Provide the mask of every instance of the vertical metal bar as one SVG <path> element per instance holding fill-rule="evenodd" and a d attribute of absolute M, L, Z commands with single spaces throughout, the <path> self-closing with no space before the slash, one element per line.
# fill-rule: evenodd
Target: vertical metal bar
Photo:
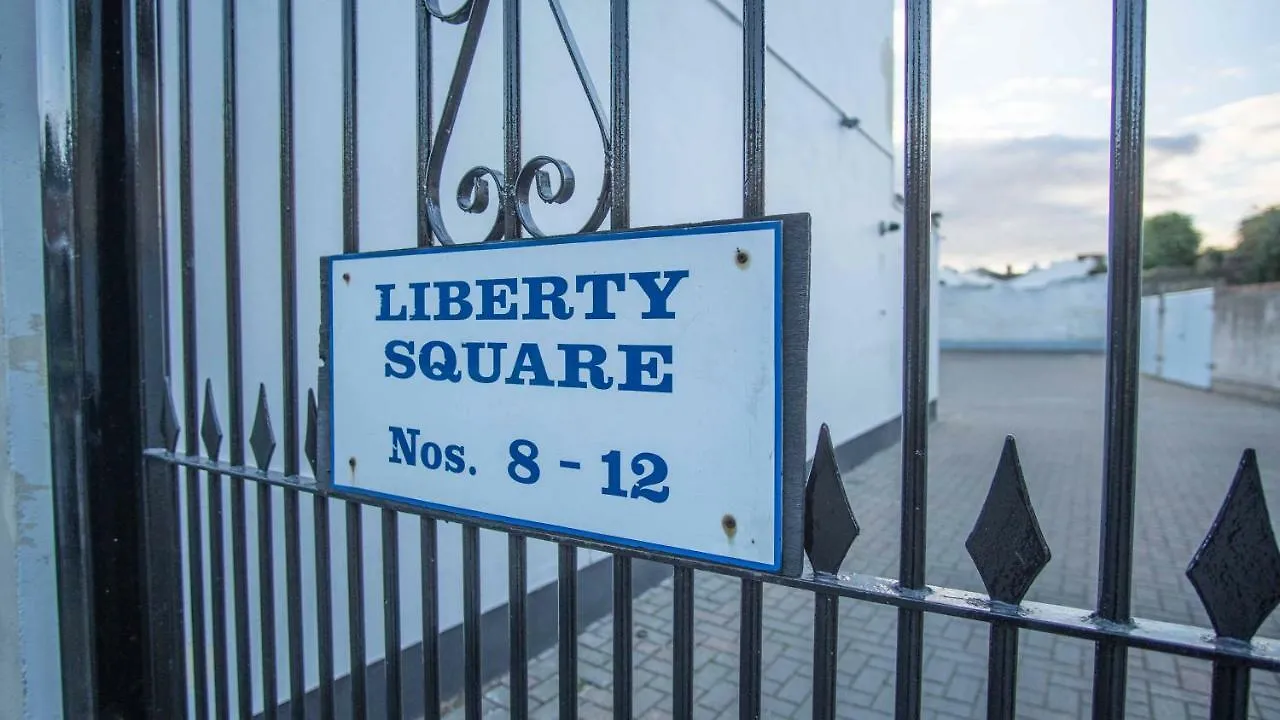
<path fill-rule="evenodd" d="M 359 222 L 358 143 L 357 0 L 342 0 L 343 109 L 343 252 L 357 252 L 359 248 Z M 366 710 L 366 660 L 363 585 L 362 508 L 358 503 L 348 501 L 346 505 L 348 570 L 350 669 L 353 715 L 364 718 Z"/>
<path fill-rule="evenodd" d="M 236 0 L 223 0 L 222 16 L 223 144 L 223 166 L 226 324 L 227 340 L 230 450 L 232 464 L 243 464 L 243 423 L 239 221 L 238 204 L 238 169 Z M 221 481 L 216 475 L 209 474 L 209 504 L 218 506 L 210 515 L 211 579 L 213 598 L 213 612 L 215 695 L 215 717 L 222 717 L 227 711 L 227 665 L 223 567 L 223 523 Z M 241 657 L 247 664 L 248 653 L 245 647 Z"/>
<path fill-rule="evenodd" d="M 298 366 L 297 361 L 297 272 L 295 210 L 296 191 L 295 178 L 293 87 L 293 0 L 279 0 L 278 27 L 280 102 L 279 113 L 281 312 L 284 445 L 283 459 L 285 475 L 299 474 L 300 467 Z M 284 489 L 286 588 L 291 717 L 299 719 L 305 716 L 305 660 L 303 638 L 301 571 L 300 504 L 299 491 L 290 488 Z"/>
<path fill-rule="evenodd" d="M 401 647 L 398 536 L 398 515 L 395 510 L 384 508 L 382 512 L 382 541 L 384 616 L 384 631 L 386 683 L 386 717 L 400 717 L 402 708 L 400 651 Z"/>
<path fill-rule="evenodd" d="M 761 689 L 763 610 L 763 585 L 759 580 L 743 579 L 741 586 L 740 668 L 739 683 L 739 715 L 744 720 L 758 720 L 761 716 Z"/>
<path fill-rule="evenodd" d="M 297 719 L 305 717 L 305 688 L 302 615 L 301 610 L 301 586 L 300 511 L 299 494 L 296 490 L 286 489 L 284 495 L 286 566 L 286 588 L 290 699 L 290 717 Z"/>
<path fill-rule="evenodd" d="M 744 195 L 743 216 L 749 218 L 762 216 L 765 211 L 765 132 L 765 19 L 764 0 L 743 0 L 743 37 L 744 161 L 743 190 Z"/>
<path fill-rule="evenodd" d="M 1214 662 L 1210 714 L 1211 720 L 1244 720 L 1249 717 L 1250 671 L 1248 667 L 1224 661 Z"/>
<path fill-rule="evenodd" d="M 168 404 L 168 305 L 163 166 L 164 130 L 161 95 L 160 7 L 156 0 L 133 0 L 125 4 L 125 67 L 126 149 L 129 196 L 127 206 L 135 253 L 140 391 L 144 447 L 161 447 L 165 442 L 161 408 Z M 142 465 L 143 536 L 146 635 L 140 639 L 147 655 L 146 695 L 148 717 L 161 718 L 178 716 L 186 706 L 182 611 L 181 566 L 176 474 L 167 464 L 151 461 Z M 79 680 L 64 672 L 64 712 L 75 718 L 89 713 L 88 708 L 81 704 Z M 74 638 L 74 630 L 65 622 L 61 627 L 64 641 Z M 23 23 L 19 18 L 11 29 L 22 33 Z M 75 662 L 88 662 L 92 655 L 78 655 Z M 75 646 L 69 645 L 62 649 L 64 656 Z M 29 37 L 42 37 L 38 30 Z M 66 559 L 59 553 L 59 565 Z"/>
<path fill-rule="evenodd" d="M 814 595 L 815 609 L 814 634 L 814 682 L 812 710 L 814 720 L 829 720 L 835 717 L 836 699 L 835 679 L 836 671 L 836 654 L 838 635 L 838 596 L 826 593 L 818 593 Z"/>
<path fill-rule="evenodd" d="M 693 600 L 694 580 L 692 568 L 677 565 L 674 570 L 673 605 L 673 713 L 676 718 L 688 719 L 693 717 L 693 649 L 694 611 Z"/>
<path fill-rule="evenodd" d="M 228 687 L 225 566 L 224 561 L 224 539 L 223 526 L 224 518 L 221 476 L 210 472 L 208 478 L 207 491 L 210 555 L 210 581 L 212 624 L 212 656 L 214 678 L 213 717 L 222 717 L 229 715 L 228 700 Z"/>
<path fill-rule="evenodd" d="M 610 219 L 612 229 L 624 229 L 629 227 L 630 194 L 629 179 L 629 0 L 610 0 L 611 72 Z M 617 720 L 629 720 L 633 713 L 633 658 L 632 635 L 633 623 L 631 558 L 616 554 L 613 558 L 613 714 Z"/>
<path fill-rule="evenodd" d="M 632 575 L 631 558 L 615 554 L 613 561 L 613 691 L 614 717 L 618 720 L 632 717 L 633 666 L 632 630 L 633 624 L 632 589 Z"/>
<path fill-rule="evenodd" d="M 1016 715 L 1017 664 L 1018 642 L 1018 627 L 1006 624 L 992 624 L 989 628 L 989 665 L 987 683 L 987 717 L 991 720 L 1013 720 Z"/>
<path fill-rule="evenodd" d="M 1128 623 L 1131 615 L 1132 560 L 1138 385 L 1138 368 L 1141 278 L 1141 248 L 1145 74 L 1146 0 L 1113 0 L 1112 91 L 1108 298 L 1108 331 L 1102 523 L 1100 543 L 1100 571 L 1097 606 L 1101 618 Z M 1127 647 L 1116 642 L 1101 642 L 1096 645 L 1093 713 L 1095 718 L 1123 718 L 1127 672 Z"/>
<path fill-rule="evenodd" d="M 247 531 L 245 480 L 239 477 L 230 479 L 232 553 L 234 629 L 236 648 L 236 675 L 238 716 L 243 717 L 252 717 L 252 703 L 251 658 L 249 623 Z M 239 456 L 243 462 L 243 448 Z"/>
<path fill-rule="evenodd" d="M 88 390 L 83 370 L 88 358 L 82 339 L 89 314 L 81 301 L 84 293 L 80 249 L 93 231 L 85 208 L 95 202 L 97 157 L 83 143 L 82 135 L 93 130 L 102 111 L 86 116 L 82 107 L 95 101 L 85 97 L 97 84 L 82 76 L 92 75 L 96 62 L 85 45 L 99 29 L 79 20 L 81 0 L 29 4 L 36 14 L 30 26 L 21 28 L 24 18 L 6 14 L 5 34 L 31 38 L 31 51 L 41 53 L 39 86 L 44 134 L 40 146 L 42 211 L 44 215 L 44 287 L 47 318 L 46 338 L 48 357 L 61 359 L 48 365 L 49 402 L 48 415 L 57 572 L 60 665 L 64 711 L 73 717 L 92 715 L 99 698 L 93 563 L 94 545 L 89 522 L 90 458 L 86 458 L 83 415 Z M 188 687 L 184 668 L 177 679 L 182 708 L 186 707 Z M 186 649 L 185 626 L 179 616 L 176 630 L 179 648 Z M 180 549 L 181 522 L 176 512 L 172 519 Z"/>
<path fill-rule="evenodd" d="M 761 217 L 765 211 L 764 139 L 765 135 L 765 28 L 764 0 L 743 0 L 743 215 L 747 218 Z M 763 587 L 759 580 L 742 579 L 741 590 L 740 664 L 739 687 L 739 713 L 741 718 L 754 720 L 761 717 L 761 665 L 762 659 Z"/>
<path fill-rule="evenodd" d="M 333 683 L 334 678 L 333 643 L 332 577 L 331 564 L 331 541 L 328 497 L 323 495 L 313 496 L 313 511 L 315 546 L 317 625 L 317 642 L 319 682 L 318 691 L 321 717 L 325 720 L 332 720 L 336 712 Z"/>
<path fill-rule="evenodd" d="M 263 483 L 258 485 L 257 516 L 258 523 L 259 577 L 262 670 L 264 718 L 275 718 L 278 702 L 277 679 L 274 581 L 272 489 L 270 485 Z"/>
<path fill-rule="evenodd" d="M 349 501 L 346 505 L 346 535 L 348 578 L 350 666 L 350 678 L 353 716 L 362 718 L 366 716 L 367 706 L 366 673 L 367 669 L 364 594 L 362 516 L 362 505 Z"/>
<path fill-rule="evenodd" d="M 416 2 L 416 88 L 417 110 L 417 194 L 416 201 L 418 236 L 418 247 L 428 246 L 432 243 L 429 217 L 426 207 L 428 162 L 431 144 L 432 103 L 431 18 L 425 2 Z"/>
<path fill-rule="evenodd" d="M 358 160 L 358 139 L 357 122 L 358 118 L 357 29 L 357 0 L 343 0 L 342 9 L 343 106 L 343 224 L 344 252 L 357 252 L 359 248 L 359 238 L 358 209 L 359 205 Z"/>
<path fill-rule="evenodd" d="M 191 33 L 190 0 L 180 0 L 178 8 L 179 44 L 180 206 L 181 241 L 182 344 L 184 385 L 185 433 L 185 451 L 190 456 L 198 456 L 198 377 L 196 363 L 196 317 L 195 238 L 192 188 L 193 184 L 191 102 Z M 186 472 L 187 498 L 187 531 L 195 713 L 198 720 L 208 716 L 207 664 L 205 650 L 203 569 L 198 471 L 188 468 Z"/>
<path fill-rule="evenodd" d="M 559 671 L 559 717 L 563 720 L 574 720 L 577 716 L 577 577 L 576 547 L 562 543 L 558 548 L 558 649 Z"/>
<path fill-rule="evenodd" d="M 199 483 L 196 470 L 187 469 L 188 565 L 191 600 L 190 604 L 192 632 L 195 712 L 197 718 L 204 718 L 208 716 L 207 662 L 205 652 L 203 581 Z"/>
<path fill-rule="evenodd" d="M 629 182 L 629 0 L 611 0 L 610 11 L 611 65 L 611 116 L 610 171 L 611 227 L 615 229 L 629 228 L 630 189 Z"/>
<path fill-rule="evenodd" d="M 236 85 L 234 0 L 224 0 L 224 211 L 227 278 L 226 302 L 227 308 L 229 446 L 231 464 L 239 466 L 245 463 L 242 366 L 239 281 L 238 170 L 236 160 Z M 237 661 L 236 666 L 238 710 L 242 716 L 251 712 L 252 702 L 249 619 L 247 527 L 245 481 L 234 477 L 231 481 L 231 505 L 234 625 Z M 186 112 L 190 101 L 189 96 L 181 99 L 182 111 Z M 183 272 L 187 271 L 189 263 L 183 262 Z M 185 7 L 191 0 L 181 0 Z"/>
<path fill-rule="evenodd" d="M 528 688 L 527 665 L 528 661 L 526 604 L 527 582 L 527 543 L 523 536 L 511 534 L 508 536 L 510 665 L 509 676 L 510 700 L 510 715 L 513 720 L 522 720 L 528 716 Z"/>
<path fill-rule="evenodd" d="M 503 50 L 504 66 L 504 174 L 505 180 L 503 206 L 504 239 L 518 238 L 522 232 L 516 208 L 515 190 L 517 177 L 521 168 L 521 109 L 520 86 L 520 0 L 504 0 Z"/>
<path fill-rule="evenodd" d="M 479 556 L 480 552 L 478 527 L 470 525 L 462 525 L 463 572 L 464 666 L 464 685 L 465 717 L 469 720 L 481 720 L 481 629 Z"/>
<path fill-rule="evenodd" d="M 904 157 L 905 181 L 902 445 L 902 485 L 900 565 L 899 580 L 905 588 L 924 588 L 925 568 L 928 424 L 930 276 L 930 126 L 931 0 L 907 0 L 906 14 L 905 107 L 905 138 Z M 920 611 L 902 609 L 898 616 L 896 710 L 898 718 L 914 718 L 920 716 L 924 616 Z"/>
<path fill-rule="evenodd" d="M 439 720 L 440 714 L 439 669 L 439 604 L 437 554 L 437 537 L 436 520 L 423 516 L 420 520 L 421 560 L 421 579 L 423 642 L 423 672 L 424 720 Z"/>

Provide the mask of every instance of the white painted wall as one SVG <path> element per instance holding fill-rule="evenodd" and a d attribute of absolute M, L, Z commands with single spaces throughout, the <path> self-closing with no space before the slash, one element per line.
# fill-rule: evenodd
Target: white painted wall
<path fill-rule="evenodd" d="M 900 414 L 902 233 L 878 234 L 880 220 L 894 219 L 892 162 L 856 133 L 839 127 L 835 114 L 772 59 L 767 68 L 766 211 L 813 213 L 813 260 L 808 433 L 811 446 L 822 421 L 830 424 L 837 441 L 854 437 Z M 667 0 L 632 4 L 632 223 L 637 226 L 736 217 L 742 213 L 741 30 L 707 0 Z M 258 382 L 264 382 L 279 436 L 282 399 L 279 316 L 277 28 L 274 4 L 241 3 L 239 7 L 239 159 L 246 426 L 251 420 Z M 339 3 L 315 0 L 296 16 L 295 75 L 300 356 L 303 389 L 314 383 L 319 315 L 318 259 L 341 249 L 341 47 Z M 360 3 L 359 161 L 362 247 L 369 250 L 410 245 L 415 237 L 416 182 L 413 3 Z M 845 5 L 806 0 L 770 6 L 767 39 L 887 146 L 891 146 L 892 4 L 887 0 Z M 210 377 L 226 430 L 228 415 L 223 229 L 221 23 L 218 3 L 193 3 L 192 122 L 197 281 L 196 358 L 200 383 Z M 546 6 L 532 1 L 523 5 L 523 155 L 550 154 L 573 166 L 580 194 L 564 206 L 534 208 L 544 231 L 573 232 L 588 214 L 600 184 L 603 157 L 593 118 Z M 501 167 L 501 13 L 491 7 L 443 174 L 446 200 L 465 170 L 477 164 Z M 173 0 L 165 0 L 163 34 L 166 186 L 174 398 L 183 398 L 180 299 L 176 10 Z M 589 0 L 566 0 L 564 6 L 593 78 L 607 104 L 608 55 L 607 4 Z M 364 532 L 367 650 L 370 661 L 383 656 L 378 512 L 365 511 Z M 417 524 L 401 522 L 402 636 L 406 646 L 421 639 Z M 331 507 L 336 671 L 348 671 L 344 507 Z M 441 625 L 448 628 L 461 620 L 459 529 L 442 525 L 440 537 Z M 483 532 L 481 601 L 486 610 L 507 601 L 505 537 Z M 435 111 L 439 113 L 463 29 L 434 25 Z M 304 625 L 315 625 L 312 514 L 305 500 L 302 513 Z M 274 502 L 277 644 L 286 642 L 281 498 Z M 534 589 L 555 579 L 555 552 L 549 544 L 529 544 L 529 587 Z M 454 236 L 475 237 L 493 218 L 466 216 L 446 202 L 445 218 Z M 255 706 L 260 707 L 256 572 L 249 579 Z M 315 638 L 309 631 L 305 647 L 307 684 L 317 683 Z M 582 564 L 600 560 L 600 553 L 582 552 Z M 278 693 L 286 693 L 287 673 L 280 672 Z M 255 503 L 250 499 L 249 528 L 255 528 Z M 258 557 L 255 537 L 249 537 L 250 558 Z"/>
<path fill-rule="evenodd" d="M 1215 390 L 1230 391 L 1274 402 L 1280 402 L 1280 283 L 1218 288 L 1214 302 L 1213 369 L 1213 386 Z"/>
<path fill-rule="evenodd" d="M 1161 361 L 1162 306 L 1161 295 L 1149 295 L 1141 297 L 1140 344 L 1139 367 L 1141 373 L 1155 375 L 1159 374 Z"/>
<path fill-rule="evenodd" d="M 943 349 L 1020 350 L 1034 349 L 1053 350 L 1102 350 L 1105 344 L 1106 330 L 1106 275 L 1096 275 L 1076 280 L 1054 283 L 1041 288 L 1014 289 L 1000 284 L 989 287 L 947 286 L 940 289 L 940 341 Z"/>
<path fill-rule="evenodd" d="M 1212 379 L 1214 327 L 1214 288 L 1199 289 L 1165 294 L 1161 339 L 1161 352 L 1160 375 L 1165 379 L 1194 387 L 1209 389 Z"/>
<path fill-rule="evenodd" d="M 1208 389 L 1212 386 L 1215 375 L 1215 340 L 1222 336 L 1215 324 L 1216 288 L 1204 288 L 1194 290 L 1143 296 L 1141 303 L 1141 340 L 1140 371 L 1146 375 L 1197 388 Z M 1246 334 L 1243 340 L 1255 344 L 1256 339 Z"/>
<path fill-rule="evenodd" d="M 43 720 L 62 716 L 48 415 L 39 150 L 40 131 L 36 57 L 36 1 L 18 0 L 4 4 L 0 26 L 0 716 Z"/>

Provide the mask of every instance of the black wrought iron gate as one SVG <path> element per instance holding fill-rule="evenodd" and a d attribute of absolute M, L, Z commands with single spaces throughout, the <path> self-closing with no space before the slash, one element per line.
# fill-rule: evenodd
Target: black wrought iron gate
<path fill-rule="evenodd" d="M 417 686 L 426 718 L 439 713 L 441 665 L 462 665 L 466 715 L 480 717 L 480 529 L 510 531 L 509 527 L 380 502 L 382 598 L 364 597 L 363 504 L 315 483 L 316 404 L 299 360 L 316 346 L 312 328 L 298 327 L 299 286 L 311 283 L 312 267 L 298 258 L 293 49 L 301 2 L 278 0 L 279 227 L 270 245 L 242 242 L 238 187 L 238 121 L 245 109 L 235 91 L 223 93 L 223 288 L 200 283 L 205 259 L 192 225 L 197 196 L 210 188 L 193 186 L 192 30 L 196 0 L 51 0 L 40 9 L 45 81 L 44 176 L 61 585 L 65 702 L 71 716 L 253 716 L 256 699 L 264 715 L 402 715 L 404 689 Z M 762 586 L 773 582 L 814 593 L 813 711 L 816 718 L 834 717 L 838 604 L 872 602 L 898 609 L 896 715 L 920 716 L 924 617 L 930 613 L 977 620 L 989 626 L 988 716 L 1013 718 L 1020 631 L 1072 636 L 1095 643 L 1094 718 L 1123 717 L 1128 650 L 1138 648 L 1213 661 L 1212 715 L 1221 719 L 1247 716 L 1250 670 L 1280 671 L 1280 646 L 1250 640 L 1277 602 L 1277 554 L 1254 454 L 1247 450 L 1214 527 L 1187 570 L 1214 624 L 1213 631 L 1131 618 L 1142 192 L 1145 0 L 1114 0 L 1109 281 L 1103 525 L 1097 606 L 1087 610 L 1021 601 L 1050 554 L 1034 520 L 1011 439 L 968 545 L 989 595 L 929 587 L 925 572 L 930 195 L 930 0 L 906 0 L 905 278 L 903 339 L 901 565 L 897 579 L 836 574 L 856 531 L 851 515 L 808 513 L 811 574 L 786 578 L 687 562 L 674 563 L 674 715 L 692 716 L 693 571 L 729 573 L 741 579 L 740 717 L 761 717 Z M 575 194 L 572 168 L 521 144 L 520 0 L 466 0 L 448 11 L 436 0 L 408 0 L 417 8 L 418 244 L 453 243 L 441 211 L 442 168 L 483 25 L 502 13 L 504 126 L 501 168 L 475 167 L 457 185 L 458 208 L 495 217 L 485 241 L 540 234 L 530 209 L 533 191 L 543 203 L 564 203 Z M 576 555 L 582 547 L 613 554 L 613 707 L 616 718 L 632 716 L 632 562 L 646 554 L 539 532 L 509 533 L 509 656 L 512 716 L 527 714 L 526 538 L 559 542 L 559 697 L 562 718 L 576 715 Z M 583 231 L 629 227 L 629 0 L 609 2 L 610 74 L 608 104 L 598 96 L 559 2 L 547 0 L 602 137 L 604 179 Z M 742 216 L 764 215 L 765 8 L 762 0 L 742 2 Z M 423 658 L 419 676 L 408 677 L 397 652 L 389 652 L 373 687 L 365 675 L 365 609 L 381 604 L 386 648 L 400 648 L 400 520 L 416 515 L 421 549 Z M 246 316 L 275 312 L 245 305 L 242 270 L 269 257 L 279 266 L 280 407 L 271 408 L 264 380 L 245 371 L 244 354 Z M 357 1 L 342 0 L 342 249 L 361 247 L 357 161 Z M 462 522 L 463 657 L 440 658 L 437 526 Z M 197 304 L 223 302 L 226 409 L 217 409 L 211 374 L 198 366 Z M 825 431 L 808 481 L 820 508 L 844 494 Z M 237 0 L 223 0 L 222 71 L 224 88 L 239 88 Z M 304 573 L 313 574 L 318 687 L 312 691 L 304 673 Z M 461 50 L 452 73 L 435 73 L 429 62 L 433 32 L 461 31 Z M 346 525 L 346 588 L 331 574 L 331 507 Z M 334 590 L 347 593 L 349 636 L 334 638 Z M 449 82 L 442 119 L 433 125 L 432 82 Z M 177 67 L 163 67 L 160 39 L 176 32 Z M 276 587 L 275 551 L 247 552 L 250 538 L 258 548 L 283 547 L 284 587 Z M 162 116 L 162 92 L 178 93 L 176 123 Z M 345 647 L 354 673 L 335 679 L 335 653 Z M 163 173 L 177 171 L 179 198 L 164 197 Z M 170 266 L 179 280 L 177 307 L 168 304 Z M 176 166 L 165 160 L 165 137 L 177 137 Z M 309 523 L 315 552 L 304 558 L 301 539 Z M 277 673 L 288 673 L 288 694 L 276 694 Z M 256 610 L 247 590 L 256 574 Z M 248 656 L 257 646 L 259 678 Z"/>

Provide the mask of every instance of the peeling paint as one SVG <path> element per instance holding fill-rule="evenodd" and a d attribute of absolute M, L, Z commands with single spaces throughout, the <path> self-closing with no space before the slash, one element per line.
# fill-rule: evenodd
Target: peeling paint
<path fill-rule="evenodd" d="M 16 372 L 27 372 L 37 374 L 42 384 L 47 377 L 46 347 L 44 334 L 42 330 L 38 333 L 11 336 L 7 338 L 8 352 L 8 368 Z"/>

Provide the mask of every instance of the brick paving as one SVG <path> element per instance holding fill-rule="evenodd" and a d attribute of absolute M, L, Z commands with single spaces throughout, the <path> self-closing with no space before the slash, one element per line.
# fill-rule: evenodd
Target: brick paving
<path fill-rule="evenodd" d="M 931 429 L 927 581 L 932 585 L 982 591 L 981 581 L 962 546 L 982 503 L 1006 433 L 1016 436 L 1029 489 L 1054 557 L 1030 591 L 1028 600 L 1090 608 L 1095 598 L 1099 528 L 1104 365 L 1100 356 L 943 355 L 939 420 Z M 1139 617 L 1208 626 L 1208 620 L 1184 572 L 1225 494 L 1244 446 L 1256 447 L 1274 514 L 1280 512 L 1280 409 L 1150 380 L 1141 383 L 1137 512 L 1135 527 L 1134 613 Z M 839 717 L 892 718 L 897 613 L 878 604 L 841 600 L 837 674 Z M 764 600 L 763 715 L 768 718 L 811 717 L 813 600 L 809 593 L 767 585 Z M 695 575 L 695 717 L 737 718 L 739 582 L 701 571 Z M 987 632 L 984 624 L 940 616 L 926 617 L 923 704 L 926 718 L 985 717 Z M 1090 716 L 1093 657 L 1091 643 L 1024 631 L 1020 636 L 1018 715 L 1046 719 Z M 845 475 L 844 480 L 862 530 L 842 570 L 891 577 L 897 573 L 899 532 L 899 450 L 895 445 Z M 1207 716 L 1210 663 L 1141 651 L 1130 651 L 1128 716 L 1166 720 Z M 634 607 L 634 715 L 639 718 L 671 717 L 671 587 L 668 581 L 636 599 Z M 611 717 L 611 620 L 606 618 L 585 629 L 579 638 L 580 714 L 583 718 Z M 530 710 L 534 718 L 558 717 L 555 649 L 530 662 Z M 1280 684 L 1273 673 L 1253 672 L 1251 718 L 1280 717 Z M 485 717 L 504 718 L 509 689 L 504 677 L 486 689 Z M 1262 628 L 1261 636 L 1280 639 L 1280 618 L 1272 616 Z M 462 716 L 456 704 L 448 717 Z"/>

